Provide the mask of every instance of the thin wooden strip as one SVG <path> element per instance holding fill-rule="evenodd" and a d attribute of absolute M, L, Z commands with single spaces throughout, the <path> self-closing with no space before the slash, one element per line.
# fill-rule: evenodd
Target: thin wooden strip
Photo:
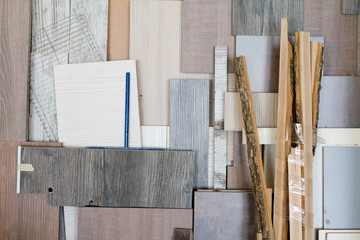
<path fill-rule="evenodd" d="M 342 14 L 360 14 L 360 1 L 358 0 L 342 0 Z"/>
<path fill-rule="evenodd" d="M 226 187 L 226 174 L 227 156 L 226 158 L 227 150 L 227 132 L 222 130 L 215 130 L 215 139 L 214 143 L 215 147 L 214 162 L 214 189 L 225 189 Z"/>
<path fill-rule="evenodd" d="M 223 130 L 224 128 L 224 97 L 225 93 L 227 90 L 227 47 L 225 46 L 215 46 L 215 72 L 214 76 L 215 92 L 215 129 L 218 130 Z"/>
<path fill-rule="evenodd" d="M 248 156 L 249 166 L 252 178 L 254 191 L 254 196 L 256 204 L 258 224 L 258 233 L 262 234 L 263 239 L 274 239 L 274 235 L 271 217 L 271 212 L 268 206 L 268 202 L 265 178 L 260 148 L 255 114 L 251 91 L 247 70 L 245 56 L 241 56 L 235 59 L 235 68 L 237 81 L 240 89 L 240 95 L 242 102 L 242 108 L 246 134 L 248 143 L 247 145 L 248 149 Z"/>

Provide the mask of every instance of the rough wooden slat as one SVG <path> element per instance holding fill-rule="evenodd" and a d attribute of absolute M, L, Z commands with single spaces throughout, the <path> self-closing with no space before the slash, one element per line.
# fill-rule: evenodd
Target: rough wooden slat
<path fill-rule="evenodd" d="M 360 14 L 360 1 L 358 0 L 342 0 L 342 14 Z"/>
<path fill-rule="evenodd" d="M 9 141 L 25 141 L 27 138 L 27 124 L 28 102 L 27 94 L 28 92 L 28 73 L 29 51 L 30 21 L 30 1 L 9 0 L 5 0 L 0 3 L 0 53 L 0 87 L 1 91 L 0 98 L 0 140 Z"/>
<path fill-rule="evenodd" d="M 233 0 L 233 35 L 252 35 L 275 36 L 280 35 L 281 30 L 280 26 L 281 18 L 287 17 L 289 20 L 289 32 L 292 34 L 303 29 L 303 0 L 278 0 L 274 1 L 258 0 L 254 1 L 238 0 Z"/>
<path fill-rule="evenodd" d="M 313 128 L 317 128 L 318 124 L 319 112 L 319 101 L 321 86 L 322 69 L 323 65 L 323 44 L 318 42 L 312 41 L 310 42 L 311 60 L 311 75 L 312 97 L 312 124 Z"/>
<path fill-rule="evenodd" d="M 192 150 L 196 151 L 194 188 L 208 188 L 208 169 L 209 115 L 209 80 L 171 80 L 170 87 L 170 143 L 170 149 L 175 150 Z"/>
<path fill-rule="evenodd" d="M 35 170 L 31 172 L 21 172 L 20 179 L 20 193 L 44 193 L 49 192 L 50 198 L 49 205 L 74 206 L 84 206 L 88 205 L 122 207 L 152 207 L 175 208 L 191 208 L 194 167 L 194 153 L 186 151 L 150 151 L 106 149 L 64 148 L 21 148 L 21 163 L 31 163 Z"/>

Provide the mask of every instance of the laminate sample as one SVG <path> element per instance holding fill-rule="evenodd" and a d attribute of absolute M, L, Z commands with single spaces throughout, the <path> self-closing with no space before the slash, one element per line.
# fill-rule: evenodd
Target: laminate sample
<path fill-rule="evenodd" d="M 0 142 L 0 203 L 1 201 L 0 208 L 0 239 L 8 239 L 21 240 L 26 239 L 30 240 L 35 239 L 58 239 L 59 233 L 59 208 L 49 206 L 48 203 L 47 196 L 42 194 L 16 194 L 16 179 L 18 150 L 18 146 L 37 146 L 58 147 L 62 145 L 60 143 L 20 142 Z"/>
<path fill-rule="evenodd" d="M 252 183 L 251 178 L 250 171 L 248 166 L 228 166 L 227 169 L 227 189 L 245 189 L 252 190 Z"/>
<path fill-rule="evenodd" d="M 326 0 L 320 1 L 304 0 L 304 31 L 310 32 L 310 36 L 321 36 L 325 38 L 324 62 L 323 75 L 329 75 L 348 76 L 357 74 L 357 69 L 356 60 L 357 57 L 355 49 L 357 49 L 357 16 L 341 15 L 341 1 L 335 0 Z"/>
<path fill-rule="evenodd" d="M 170 126 L 170 106 L 169 102 L 170 96 L 170 79 L 213 79 L 212 74 L 185 74 L 181 72 L 181 15 L 181 11 L 184 1 L 165 1 L 131 0 L 130 5 L 130 59 L 136 59 L 137 63 L 140 112 L 140 118 L 141 125 L 160 126 Z M 210 120 L 213 126 L 213 114 Z M 213 110 L 213 100 L 210 104 Z M 212 52 L 214 46 L 209 50 Z"/>
<path fill-rule="evenodd" d="M 208 179 L 208 170 L 209 116 L 209 80 L 171 80 L 170 87 L 170 142 L 169 140 L 170 149 L 175 150 L 191 150 L 196 151 L 195 169 L 194 184 L 194 188 L 207 188 L 209 184 Z"/>
<path fill-rule="evenodd" d="M 192 229 L 186 229 L 176 228 L 174 232 L 174 235 L 173 240 L 193 240 L 194 238 Z"/>
<path fill-rule="evenodd" d="M 58 65 L 54 67 L 54 74 L 55 80 L 59 141 L 63 142 L 65 146 L 124 146 L 125 116 L 125 78 L 126 72 L 130 72 L 130 107 L 129 147 L 141 147 L 141 143 L 136 70 L 136 65 L 134 60 L 123 60 L 100 63 L 94 63 L 63 65 Z"/>
<path fill-rule="evenodd" d="M 0 87 L 1 91 L 0 98 L 0 140 L 9 141 L 25 141 L 27 137 L 27 124 L 28 102 L 27 94 L 28 92 L 28 74 L 29 52 L 30 20 L 30 1 L 10 0 L 5 0 L 0 2 L 0 16 L 1 20 L 0 25 L 0 50 L 1 54 L 0 61 Z"/>
<path fill-rule="evenodd" d="M 214 165 L 213 169 L 214 175 L 214 189 L 226 189 L 226 174 L 227 156 L 226 158 L 227 150 L 227 132 L 223 130 L 215 130 L 214 135 L 215 139 L 214 140 Z M 208 171 L 210 171 L 209 168 Z"/>
<path fill-rule="evenodd" d="M 180 228 L 192 229 L 193 221 L 193 209 L 150 209 L 128 208 L 92 208 L 79 208 L 79 235 L 79 239 L 87 240 L 100 239 L 126 239 L 149 240 L 168 240 L 172 239 L 175 229 Z"/>
<path fill-rule="evenodd" d="M 183 4 L 182 14 L 182 52 L 181 57 L 182 71 L 189 73 L 214 73 L 214 53 L 213 48 L 217 45 L 224 45 L 228 47 L 229 56 L 228 57 L 228 72 L 233 73 L 234 49 L 235 39 L 231 34 L 231 0 L 185 0 Z"/>
<path fill-rule="evenodd" d="M 194 220 L 194 240 L 207 239 L 225 239 L 223 240 L 232 239 L 256 239 L 256 234 L 257 226 L 255 204 L 253 192 L 249 191 L 230 191 L 232 190 L 224 191 L 195 191 Z"/>
<path fill-rule="evenodd" d="M 342 14 L 360 14 L 360 1 L 358 0 L 342 0 Z"/>
<path fill-rule="evenodd" d="M 49 205 L 74 206 L 80 206 L 93 205 L 97 206 L 128 207 L 192 208 L 192 194 L 195 153 L 186 151 L 161 151 L 102 149 L 68 148 L 21 148 L 21 163 L 32 164 L 34 172 L 21 172 L 19 177 L 21 193 L 49 193 L 50 198 Z"/>
<path fill-rule="evenodd" d="M 247 35 L 276 36 L 280 35 L 281 29 L 281 18 L 288 18 L 289 22 L 289 33 L 293 34 L 298 31 L 301 31 L 303 27 L 303 0 L 290 0 L 292 1 L 284 0 L 271 1 L 261 0 L 252 1 L 240 0 L 233 0 L 233 28 L 232 35 Z"/>
<path fill-rule="evenodd" d="M 167 126 L 141 126 L 141 134 L 142 142 L 141 140 L 142 146 L 142 147 L 147 148 L 163 148 L 168 149 L 169 147 L 169 127 Z"/>
<path fill-rule="evenodd" d="M 323 76 L 321 83 L 320 97 L 319 110 L 319 117 L 318 128 L 360 128 L 360 105 L 355 103 L 360 102 L 360 77 L 343 77 L 327 76 Z"/>
<path fill-rule="evenodd" d="M 358 203 L 360 200 L 360 192 L 358 185 L 360 178 L 358 171 L 360 168 L 359 156 L 360 152 L 360 147 L 335 147 L 325 146 L 323 152 L 324 150 L 324 229 L 343 229 L 360 228 L 360 207 Z"/>

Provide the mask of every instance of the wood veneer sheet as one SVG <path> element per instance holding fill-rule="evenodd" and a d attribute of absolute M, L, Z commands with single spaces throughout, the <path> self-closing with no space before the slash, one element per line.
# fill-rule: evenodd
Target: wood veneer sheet
<path fill-rule="evenodd" d="M 59 141 L 63 142 L 65 146 L 124 146 L 125 112 L 125 92 L 126 72 L 130 72 L 130 110 L 129 117 L 130 121 L 129 132 L 129 147 L 141 147 L 139 112 L 137 84 L 136 65 L 135 60 L 123 60 L 110 62 L 62 65 L 54 66 L 57 111 L 58 123 Z"/>

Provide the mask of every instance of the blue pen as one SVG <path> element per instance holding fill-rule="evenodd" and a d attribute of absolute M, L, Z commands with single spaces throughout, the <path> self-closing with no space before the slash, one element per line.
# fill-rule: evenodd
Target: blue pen
<path fill-rule="evenodd" d="M 126 85 L 125 102 L 125 132 L 124 147 L 127 148 L 128 148 L 129 134 L 129 113 L 130 95 L 130 72 L 127 72 L 126 75 Z"/>

